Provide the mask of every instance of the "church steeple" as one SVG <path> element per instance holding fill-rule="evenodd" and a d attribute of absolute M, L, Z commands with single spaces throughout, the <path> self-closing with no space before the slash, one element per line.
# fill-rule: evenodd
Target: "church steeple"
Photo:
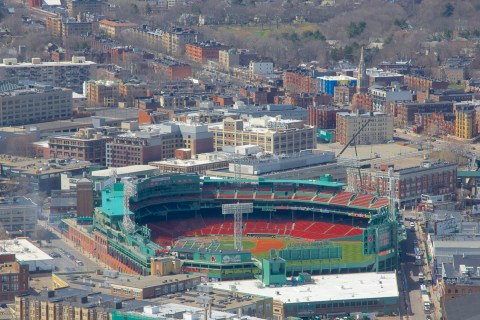
<path fill-rule="evenodd" d="M 368 90 L 368 80 L 366 72 L 364 56 L 364 47 L 361 47 L 360 59 L 358 68 L 357 83 L 357 93 L 366 93 Z"/>

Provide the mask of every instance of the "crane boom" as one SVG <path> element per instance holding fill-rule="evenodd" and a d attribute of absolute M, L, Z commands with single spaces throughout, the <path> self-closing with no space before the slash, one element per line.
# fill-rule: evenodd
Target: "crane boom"
<path fill-rule="evenodd" d="M 350 140 L 343 148 L 339 153 L 337 156 L 337 158 L 341 156 L 343 153 L 348 147 L 356 138 L 361 132 L 369 123 L 371 120 L 372 119 L 368 119 L 367 122 L 365 122 L 359 130 L 354 134 Z"/>

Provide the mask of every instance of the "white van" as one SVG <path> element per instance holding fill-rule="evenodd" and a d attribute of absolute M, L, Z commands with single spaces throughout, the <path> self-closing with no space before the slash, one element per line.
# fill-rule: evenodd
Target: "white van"
<path fill-rule="evenodd" d="M 422 295 L 427 294 L 427 288 L 425 284 L 421 284 L 420 286 L 420 290 Z"/>

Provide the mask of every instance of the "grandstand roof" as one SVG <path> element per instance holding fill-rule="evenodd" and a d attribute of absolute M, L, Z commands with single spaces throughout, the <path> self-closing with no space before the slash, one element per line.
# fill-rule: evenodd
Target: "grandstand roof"
<path fill-rule="evenodd" d="M 260 178 L 259 180 L 243 179 L 226 179 L 220 178 L 204 177 L 204 181 L 219 182 L 238 182 L 261 183 L 276 183 L 274 184 L 284 183 L 295 184 L 312 185 L 330 187 L 334 187 L 339 188 L 345 186 L 345 183 L 323 180 L 305 180 L 273 179 L 264 179 Z"/>
<path fill-rule="evenodd" d="M 258 280 L 232 281 L 227 281 L 212 283 L 213 288 L 228 290 L 232 290 L 232 286 L 239 292 L 260 295 L 272 298 L 286 304 L 291 303 L 319 302 L 328 301 L 369 299 L 393 297 L 398 297 L 399 293 L 397 284 L 397 280 L 395 272 L 376 273 L 360 273 L 312 276 L 313 283 L 306 284 L 294 287 L 263 287 Z"/>

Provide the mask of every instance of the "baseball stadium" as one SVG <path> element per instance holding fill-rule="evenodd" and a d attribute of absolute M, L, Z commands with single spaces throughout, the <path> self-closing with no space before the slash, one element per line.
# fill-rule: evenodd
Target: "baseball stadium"
<path fill-rule="evenodd" d="M 108 264 L 120 271 L 141 274 L 151 274 L 151 260 L 167 251 L 174 252 L 182 261 L 183 272 L 201 272 L 211 281 L 253 278 L 261 272 L 263 261 L 276 258 L 285 260 L 286 275 L 296 275 L 303 272 L 318 274 L 395 270 L 397 262 L 397 221 L 390 215 L 388 198 L 344 191 L 344 184 L 333 181 L 329 175 L 316 180 L 269 180 L 219 179 L 189 174 L 163 174 L 132 182 L 135 192 L 127 196 L 127 209 L 124 209 L 126 182 L 116 183 L 102 191 L 102 205 L 96 208 L 91 226 L 87 227 L 72 219 L 64 221 L 69 235 Z M 241 249 L 235 246 L 239 231 L 235 232 L 234 215 L 224 214 L 222 205 L 250 203 L 252 210 L 242 214 L 241 227 Z M 126 215 L 133 222 L 134 228 L 125 228 Z"/>

